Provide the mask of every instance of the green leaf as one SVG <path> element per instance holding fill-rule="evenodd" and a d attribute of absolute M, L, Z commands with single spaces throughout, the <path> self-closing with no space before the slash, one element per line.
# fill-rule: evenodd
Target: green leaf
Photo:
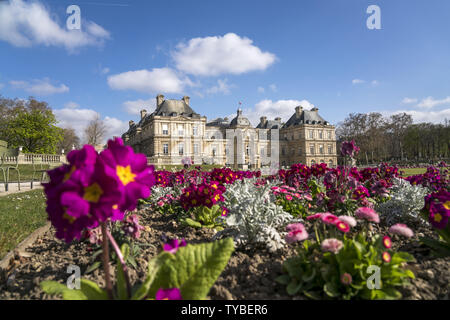
<path fill-rule="evenodd" d="M 183 299 L 192 300 L 204 299 L 212 286 L 226 266 L 234 249 L 234 243 L 231 237 L 216 242 L 193 245 L 189 245 L 179 248 L 175 255 L 170 255 L 174 258 L 166 258 L 162 264 L 149 290 L 148 296 L 153 298 L 159 288 L 180 288 Z"/>
<path fill-rule="evenodd" d="M 163 252 L 154 258 L 149 261 L 148 266 L 147 276 L 143 283 L 137 290 L 133 295 L 131 299 L 134 300 L 140 300 L 144 299 L 147 295 L 151 285 L 153 282 L 157 273 L 158 273 L 160 267 L 166 258 L 167 255 L 169 259 L 174 256 L 167 252 Z"/>
<path fill-rule="evenodd" d="M 72 290 L 68 289 L 63 292 L 63 299 L 66 300 L 88 300 L 87 296 L 80 290 Z"/>
<path fill-rule="evenodd" d="M 60 283 L 56 281 L 42 281 L 40 284 L 41 289 L 46 293 L 50 295 L 56 295 L 61 294 L 66 290 L 68 290 L 67 286 Z"/>
<path fill-rule="evenodd" d="M 283 285 L 288 285 L 291 280 L 291 279 L 289 275 L 280 275 L 282 276 L 278 276 L 275 280 L 277 282 Z"/>
<path fill-rule="evenodd" d="M 307 297 L 314 300 L 321 300 L 322 298 L 322 297 L 319 293 L 315 292 L 307 291 L 303 291 L 303 294 Z"/>
<path fill-rule="evenodd" d="M 101 262 L 99 261 L 94 262 L 90 267 L 89 266 L 85 273 L 86 274 L 88 274 L 92 272 L 101 266 Z"/>
<path fill-rule="evenodd" d="M 182 222 L 189 226 L 197 228 L 201 228 L 202 226 L 202 224 L 201 223 L 190 218 L 184 218 L 186 219 L 182 219 L 181 222 Z"/>
<path fill-rule="evenodd" d="M 95 282 L 85 279 L 81 279 L 80 284 L 81 282 L 81 289 L 82 293 L 86 296 L 88 300 L 107 300 L 108 298 L 107 292 L 99 287 Z"/>
<path fill-rule="evenodd" d="M 338 297 L 340 294 L 337 287 L 334 283 L 330 282 L 328 282 L 324 285 L 323 289 L 325 293 L 329 296 L 335 298 L 333 297 Z"/>
<path fill-rule="evenodd" d="M 402 294 L 397 290 L 389 287 L 382 290 L 383 294 L 384 292 L 384 297 L 381 299 L 394 300 L 400 299 L 402 298 Z"/>
<path fill-rule="evenodd" d="M 297 280 L 292 280 L 287 286 L 286 288 L 287 292 L 289 295 L 293 295 L 297 294 L 300 289 L 301 289 L 302 285 L 302 283 L 300 282 L 295 281 Z"/>
<path fill-rule="evenodd" d="M 117 257 L 116 269 L 117 285 L 118 298 L 121 300 L 126 300 L 128 297 L 127 286 L 124 272 L 119 258 Z M 130 249 L 129 245 L 125 243 L 121 246 L 121 250 L 123 257 L 124 261 L 127 261 L 129 255 Z"/>

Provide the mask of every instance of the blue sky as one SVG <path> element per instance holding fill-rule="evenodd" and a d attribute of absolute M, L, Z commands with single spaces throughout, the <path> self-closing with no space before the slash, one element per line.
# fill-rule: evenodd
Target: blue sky
<path fill-rule="evenodd" d="M 256 127 L 261 115 L 273 118 L 279 115 L 286 121 L 299 103 L 307 108 L 318 106 L 320 115 L 334 124 L 344 119 L 349 113 L 378 111 L 387 114 L 403 111 L 411 113 L 416 121 L 440 122 L 446 117 L 450 119 L 450 38 L 450 2 L 445 0 L 415 1 L 346 0 L 288 1 L 219 1 L 205 0 L 185 1 L 103 0 L 81 1 L 48 0 L 36 1 L 12 0 L 0 2 L 0 94 L 12 98 L 26 98 L 31 95 L 50 104 L 63 126 L 72 126 L 81 134 L 83 126 L 98 113 L 109 122 L 110 135 L 122 133 L 128 126 L 128 120 L 138 120 L 140 106 L 153 112 L 156 94 L 161 93 L 168 98 L 178 99 L 185 95 L 191 96 L 191 106 L 209 119 L 234 115 L 240 100 L 245 113 Z M 81 30 L 67 30 L 67 6 L 77 4 L 81 10 Z M 381 29 L 368 30 L 366 20 L 372 15 L 365 12 L 369 5 L 378 5 L 381 13 Z"/>

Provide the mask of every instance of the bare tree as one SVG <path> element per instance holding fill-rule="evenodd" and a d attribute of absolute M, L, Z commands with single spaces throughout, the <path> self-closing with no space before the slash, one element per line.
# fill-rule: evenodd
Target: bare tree
<path fill-rule="evenodd" d="M 58 151 L 61 152 L 63 149 L 65 153 L 71 152 L 70 151 L 75 147 L 77 150 L 80 146 L 80 139 L 76 134 L 75 130 L 72 128 L 64 128 L 63 131 L 63 140 L 59 143 L 58 147 Z"/>
<path fill-rule="evenodd" d="M 89 124 L 86 128 L 84 134 L 85 132 L 85 137 L 87 144 L 89 144 L 95 146 L 102 143 L 103 138 L 104 139 L 106 132 L 106 126 L 102 120 L 101 121 L 100 117 L 98 113 L 96 116 Z"/>

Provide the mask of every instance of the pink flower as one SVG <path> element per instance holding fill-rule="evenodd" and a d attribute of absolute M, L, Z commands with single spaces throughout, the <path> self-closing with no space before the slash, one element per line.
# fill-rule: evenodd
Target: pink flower
<path fill-rule="evenodd" d="M 389 263 L 391 260 L 391 255 L 387 252 L 383 252 L 382 257 L 383 261 L 387 263 Z"/>
<path fill-rule="evenodd" d="M 293 224 L 289 224 L 285 229 L 289 232 L 286 236 L 286 242 L 290 244 L 291 243 L 298 241 L 302 241 L 308 238 L 308 234 L 303 224 L 299 223 L 295 223 Z"/>
<path fill-rule="evenodd" d="M 325 213 L 321 215 L 321 219 L 324 223 L 329 225 L 331 224 L 335 224 L 339 219 L 338 217 L 330 213 Z"/>
<path fill-rule="evenodd" d="M 359 207 L 355 212 L 356 217 L 360 219 L 364 219 L 372 222 L 379 223 L 379 216 L 372 208 L 366 207 Z"/>
<path fill-rule="evenodd" d="M 339 216 L 339 220 L 344 222 L 350 226 L 351 227 L 355 227 L 357 223 L 357 222 L 353 217 L 349 216 Z"/>
<path fill-rule="evenodd" d="M 340 279 L 342 284 L 343 284 L 347 286 L 351 284 L 352 282 L 352 277 L 349 273 L 346 273 L 342 274 Z"/>
<path fill-rule="evenodd" d="M 294 192 L 294 197 L 298 198 L 299 200 L 301 197 L 301 195 L 300 194 L 296 192 L 295 194 Z"/>
<path fill-rule="evenodd" d="M 164 201 L 161 200 L 157 202 L 157 205 L 161 207 L 164 206 L 165 202 L 164 204 Z"/>
<path fill-rule="evenodd" d="M 286 196 L 286 200 L 291 201 L 292 200 L 292 196 L 288 194 L 286 194 L 285 198 Z"/>
<path fill-rule="evenodd" d="M 306 217 L 307 220 L 313 220 L 318 219 L 325 213 L 317 213 Z"/>
<path fill-rule="evenodd" d="M 186 246 L 186 242 L 183 238 L 180 242 L 178 239 L 173 239 L 163 245 L 163 250 L 168 252 L 174 254 L 176 253 L 179 247 L 183 247 Z"/>
<path fill-rule="evenodd" d="M 392 245 L 392 241 L 390 237 L 388 236 L 384 236 L 382 242 L 383 246 L 388 249 L 391 248 Z"/>
<path fill-rule="evenodd" d="M 322 250 L 327 252 L 331 252 L 335 254 L 336 254 L 342 249 L 343 245 L 342 241 L 339 240 L 334 238 L 330 238 L 325 240 L 324 240 L 321 245 Z"/>
<path fill-rule="evenodd" d="M 151 192 L 150 188 L 155 184 L 154 167 L 147 165 L 147 157 L 143 154 L 135 154 L 132 147 L 124 145 L 122 139 L 117 137 L 113 140 L 109 140 L 107 149 L 101 152 L 99 159 L 109 170 L 105 170 L 105 177 L 118 179 L 119 186 L 117 189 L 121 191 L 123 197 L 119 207 L 121 211 L 127 210 L 131 211 L 135 209 L 137 204 L 137 200 L 141 198 L 148 198 Z"/>
<path fill-rule="evenodd" d="M 345 233 L 349 232 L 350 228 L 350 226 L 346 223 L 342 221 L 338 220 L 335 224 L 336 227 L 341 231 Z"/>
<path fill-rule="evenodd" d="M 396 234 L 409 238 L 413 237 L 414 233 L 411 229 L 404 224 L 402 224 L 398 223 L 390 227 L 389 232 L 392 234 Z"/>
<path fill-rule="evenodd" d="M 156 293 L 155 299 L 158 300 L 182 300 L 181 292 L 180 291 L 178 288 L 170 288 L 168 289 L 159 289 Z"/>

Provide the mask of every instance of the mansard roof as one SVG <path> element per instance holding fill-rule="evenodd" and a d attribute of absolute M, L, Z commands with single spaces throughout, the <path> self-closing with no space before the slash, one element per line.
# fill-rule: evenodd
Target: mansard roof
<path fill-rule="evenodd" d="M 330 125 L 330 123 L 321 117 L 318 113 L 318 108 L 313 108 L 310 110 L 305 110 L 300 106 L 296 107 L 296 111 L 285 124 L 283 127 L 297 126 L 306 124 L 310 124 L 315 125 L 313 124 L 326 125 Z"/>
<path fill-rule="evenodd" d="M 237 111 L 237 115 L 230 123 L 230 127 L 242 126 L 246 126 L 246 127 L 250 126 L 250 127 L 252 126 L 250 122 L 247 118 L 242 115 L 242 110 L 239 108 Z"/>
<path fill-rule="evenodd" d="M 229 127 L 230 123 L 231 122 L 227 119 L 229 118 L 221 118 L 219 117 L 207 123 L 206 126 L 214 126 L 225 127 Z"/>
<path fill-rule="evenodd" d="M 181 116 L 198 118 L 201 116 L 197 113 L 187 104 L 183 100 L 167 99 L 162 102 L 153 113 L 154 116 Z"/>

